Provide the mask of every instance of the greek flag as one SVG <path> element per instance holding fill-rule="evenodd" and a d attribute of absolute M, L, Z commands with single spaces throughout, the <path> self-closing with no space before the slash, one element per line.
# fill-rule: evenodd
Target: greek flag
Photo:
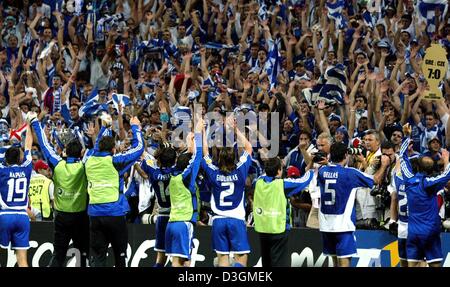
<path fill-rule="evenodd" d="M 432 33 L 436 31 L 437 27 L 435 25 L 436 21 L 435 10 L 437 7 L 441 12 L 440 22 L 447 13 L 448 7 L 448 0 L 419 0 L 417 4 L 417 8 L 415 9 L 419 11 L 419 16 L 422 20 L 426 20 L 427 26 L 426 30 L 428 33 Z"/>
<path fill-rule="evenodd" d="M 340 104 L 344 104 L 344 96 L 346 92 L 346 80 L 344 68 L 343 64 L 339 64 L 335 66 L 328 69 L 325 73 L 319 80 L 317 84 L 312 88 L 311 95 L 314 98 L 318 97 L 319 101 L 321 99 L 327 102 L 337 102 Z"/>
<path fill-rule="evenodd" d="M 267 7 L 265 3 L 261 1 L 259 1 L 260 7 L 258 12 L 258 16 L 261 22 L 268 19 L 268 15 L 269 13 Z"/>
<path fill-rule="evenodd" d="M 184 106 L 180 106 L 178 107 L 177 107 L 174 113 L 174 115 L 172 119 L 172 125 L 176 128 L 182 125 L 187 127 L 191 119 L 191 111 L 189 107 Z"/>
<path fill-rule="evenodd" d="M 108 103 L 102 104 L 98 104 L 99 97 L 97 88 L 95 88 L 91 93 L 91 94 L 84 105 L 80 107 L 79 112 L 79 116 L 82 117 L 86 115 L 88 117 L 97 114 L 102 111 L 107 111 L 108 109 Z"/>
<path fill-rule="evenodd" d="M 374 19 L 371 14 L 367 9 L 361 16 L 362 16 L 363 20 L 367 26 L 373 29 L 374 27 Z"/>
<path fill-rule="evenodd" d="M 270 90 L 271 89 L 277 85 L 277 78 L 281 67 L 280 66 L 280 60 L 281 56 L 278 50 L 278 46 L 280 42 L 279 38 L 272 46 L 272 48 L 269 53 L 268 58 L 268 66 L 267 73 L 269 77 L 270 86 Z"/>
<path fill-rule="evenodd" d="M 131 105 L 131 101 L 129 96 L 124 94 L 118 94 L 114 93 L 113 92 L 112 97 L 113 105 L 117 111 L 120 103 L 123 107 L 130 105 Z"/>
<path fill-rule="evenodd" d="M 326 2 L 326 6 L 328 10 L 328 18 L 331 19 L 335 20 L 336 24 L 340 30 L 346 27 L 347 27 L 347 21 L 343 16 L 342 11 L 345 5 L 345 1 L 343 0 L 338 0 L 334 3 L 332 3 Z"/>

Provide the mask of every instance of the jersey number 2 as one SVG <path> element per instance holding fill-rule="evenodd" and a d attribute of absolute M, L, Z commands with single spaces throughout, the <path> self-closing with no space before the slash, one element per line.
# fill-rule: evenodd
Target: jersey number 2
<path fill-rule="evenodd" d="M 331 196 L 331 200 L 328 200 L 324 201 L 324 204 L 327 205 L 334 205 L 335 203 L 335 189 L 331 188 L 330 185 L 332 185 L 336 184 L 336 180 L 334 179 L 328 179 L 326 180 L 325 181 L 325 193 L 329 193 Z"/>
<path fill-rule="evenodd" d="M 225 201 L 225 197 L 231 196 L 234 192 L 234 183 L 232 182 L 222 182 L 221 185 L 223 187 L 228 187 L 228 189 L 224 190 L 220 193 L 220 206 L 224 206 L 222 207 L 228 206 L 232 206 L 232 202 L 229 202 Z"/>
<path fill-rule="evenodd" d="M 8 190 L 7 201 L 10 202 L 19 202 L 24 201 L 27 193 L 26 187 L 27 185 L 27 179 L 25 178 L 20 178 L 16 179 L 12 178 L 8 180 Z M 14 195 L 17 195 L 21 197 L 14 197 Z"/>

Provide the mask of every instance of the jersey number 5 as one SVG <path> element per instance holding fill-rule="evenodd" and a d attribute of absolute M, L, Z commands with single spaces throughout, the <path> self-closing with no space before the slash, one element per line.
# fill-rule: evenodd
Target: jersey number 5
<path fill-rule="evenodd" d="M 335 183 L 336 185 L 336 180 L 334 179 L 329 179 L 325 180 L 325 193 L 329 193 L 331 196 L 331 200 L 328 200 L 324 201 L 324 204 L 327 205 L 334 205 L 335 203 L 335 189 L 332 188 Z"/>
<path fill-rule="evenodd" d="M 26 187 L 27 185 L 27 179 L 25 178 L 17 178 L 19 179 L 10 178 L 7 183 L 8 185 L 8 189 L 7 202 L 19 202 L 24 201 L 27 193 Z M 21 197 L 16 197 L 19 196 Z"/>

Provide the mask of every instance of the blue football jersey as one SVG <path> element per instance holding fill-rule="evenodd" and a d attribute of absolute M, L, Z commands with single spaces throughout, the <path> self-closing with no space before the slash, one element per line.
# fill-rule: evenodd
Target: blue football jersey
<path fill-rule="evenodd" d="M 317 181 L 321 195 L 321 204 L 319 214 L 320 231 L 327 232 L 342 232 L 355 231 L 356 214 L 354 206 L 357 188 L 362 187 L 372 188 L 374 182 L 372 176 L 365 174 L 354 168 L 343 167 L 339 165 L 330 164 L 320 168 L 318 172 Z"/>
<path fill-rule="evenodd" d="M 228 174 L 225 174 L 218 169 L 212 162 L 211 158 L 207 156 L 202 160 L 201 165 L 208 179 L 212 193 L 211 200 L 211 210 L 217 215 L 245 220 L 245 202 L 244 198 L 245 184 L 249 169 L 252 164 L 252 157 L 245 151 L 240 158 L 235 170 Z"/>
<path fill-rule="evenodd" d="M 32 170 L 32 160 L 30 152 L 26 151 L 24 155 L 25 159 L 21 165 L 6 166 L 0 163 L 0 212 L 14 211 L 17 212 L 26 212 L 28 205 L 28 192 Z"/>
<path fill-rule="evenodd" d="M 406 151 L 409 144 L 410 139 L 406 137 L 400 149 L 401 169 L 402 174 L 405 185 L 405 190 L 408 199 L 407 203 L 408 207 L 408 234 L 427 235 L 440 232 L 441 226 L 441 221 L 438 208 L 437 199 L 437 192 L 443 188 L 450 179 L 450 164 L 446 166 L 444 171 L 441 175 L 434 177 L 428 177 L 421 173 L 414 174 L 413 170 Z"/>
<path fill-rule="evenodd" d="M 174 169 L 173 167 L 165 168 L 159 168 L 156 164 L 155 159 L 149 158 L 141 163 L 141 167 L 147 174 L 150 180 L 152 189 L 154 190 L 160 207 L 159 212 L 161 214 L 170 214 L 170 205 L 171 207 L 170 199 L 169 188 L 168 188 L 171 176 Z"/>
<path fill-rule="evenodd" d="M 401 176 L 401 174 L 396 174 L 394 180 L 397 193 L 398 207 L 399 211 L 398 215 L 398 219 L 400 222 L 407 223 L 408 221 L 408 212 L 407 201 L 407 197 L 405 189 L 405 185 Z"/>

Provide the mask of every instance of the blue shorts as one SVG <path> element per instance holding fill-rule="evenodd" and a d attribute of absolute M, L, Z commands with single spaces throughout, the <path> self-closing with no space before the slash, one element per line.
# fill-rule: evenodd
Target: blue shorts
<path fill-rule="evenodd" d="M 398 238 L 398 248 L 399 258 L 406 261 L 408 257 L 407 256 L 407 247 L 406 249 L 407 244 L 407 240 L 403 238 Z"/>
<path fill-rule="evenodd" d="M 323 254 L 330 256 L 336 256 L 339 258 L 343 258 L 352 257 L 357 254 L 356 245 L 356 239 L 354 235 L 354 232 L 350 231 L 351 232 L 335 232 L 337 233 L 329 232 L 322 232 L 323 250 Z"/>
<path fill-rule="evenodd" d="M 228 253 L 243 254 L 250 253 L 250 250 L 245 221 L 233 218 L 214 218 L 212 225 L 212 246 L 214 251 L 220 254 L 230 254 Z"/>
<path fill-rule="evenodd" d="M 427 263 L 437 262 L 443 260 L 443 256 L 441 246 L 440 233 L 434 233 L 436 234 L 428 235 L 408 234 L 407 242 L 406 246 L 407 252 L 407 257 L 408 261 L 414 262 L 421 261 L 425 259 Z"/>
<path fill-rule="evenodd" d="M 154 250 L 160 252 L 165 252 L 165 238 L 166 230 L 169 218 L 169 216 L 163 216 L 159 215 L 157 218 L 156 223 L 156 240 Z"/>
<path fill-rule="evenodd" d="M 167 256 L 174 256 L 184 258 L 190 261 L 191 255 L 191 251 L 193 247 L 193 224 L 190 222 L 169 222 L 166 229 L 165 241 L 166 253 Z"/>
<path fill-rule="evenodd" d="M 7 249 L 10 245 L 12 249 L 27 249 L 31 246 L 29 244 L 30 224 L 29 216 L 25 213 L 21 214 L 5 213 L 0 213 L 0 247 Z"/>

